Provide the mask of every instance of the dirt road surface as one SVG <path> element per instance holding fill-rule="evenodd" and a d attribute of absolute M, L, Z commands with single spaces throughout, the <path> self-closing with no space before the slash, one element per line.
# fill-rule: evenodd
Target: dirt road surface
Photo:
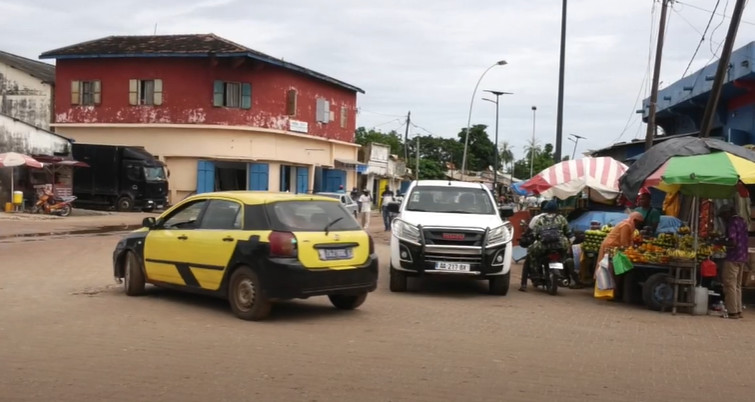
<path fill-rule="evenodd" d="M 187 295 L 153 288 L 143 297 L 127 297 L 111 278 L 111 253 L 118 234 L 0 238 L 0 401 L 126 401 L 149 400 L 214 401 L 667 401 L 751 401 L 755 369 L 755 312 L 738 321 L 706 316 L 673 316 L 615 303 L 595 301 L 588 290 L 563 290 L 556 298 L 537 291 L 517 292 L 512 282 L 512 291 L 505 297 L 487 295 L 484 282 L 414 281 L 408 294 L 392 294 L 387 290 L 388 238 L 375 218 L 371 228 L 377 240 L 382 269 L 379 288 L 360 309 L 350 312 L 337 311 L 323 297 L 277 304 L 269 321 L 254 323 L 236 319 L 222 300 Z M 134 224 L 142 219 L 136 215 L 120 219 Z"/>

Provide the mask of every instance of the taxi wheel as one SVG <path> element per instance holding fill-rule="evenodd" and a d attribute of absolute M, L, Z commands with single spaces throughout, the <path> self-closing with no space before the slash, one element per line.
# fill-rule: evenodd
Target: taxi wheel
<path fill-rule="evenodd" d="M 237 317 L 246 320 L 256 321 L 265 319 L 269 314 L 271 310 L 272 304 L 263 294 L 260 280 L 257 274 L 253 270 L 248 267 L 243 266 L 235 270 L 230 279 L 228 294 L 228 299 L 232 310 Z"/>
<path fill-rule="evenodd" d="M 330 295 L 328 296 L 331 302 L 336 308 L 346 310 L 351 310 L 356 308 L 362 305 L 365 301 L 367 297 L 367 292 L 356 295 Z"/>
<path fill-rule="evenodd" d="M 125 293 L 130 296 L 136 296 L 144 293 L 145 285 L 145 281 L 144 274 L 138 262 L 136 255 L 132 252 L 128 251 L 124 258 L 124 283 Z"/>

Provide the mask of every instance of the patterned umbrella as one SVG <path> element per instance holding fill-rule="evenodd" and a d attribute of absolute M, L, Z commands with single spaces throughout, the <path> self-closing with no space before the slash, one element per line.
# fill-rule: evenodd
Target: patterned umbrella
<path fill-rule="evenodd" d="M 589 188 L 599 193 L 603 198 L 610 199 L 617 197 L 619 193 L 618 179 L 622 176 L 627 169 L 626 165 L 609 157 L 586 157 L 580 159 L 561 162 L 544 170 L 523 184 L 521 189 L 548 197 L 555 197 L 562 199 L 577 195 L 585 188 Z"/>
<path fill-rule="evenodd" d="M 37 168 L 41 168 L 43 167 L 42 163 L 27 155 L 22 154 L 14 152 L 9 152 L 5 153 L 0 153 L 0 167 L 10 167 L 11 169 L 10 180 L 11 184 L 10 193 L 12 199 L 14 189 L 14 180 L 13 167 L 18 166 L 28 166 Z"/>

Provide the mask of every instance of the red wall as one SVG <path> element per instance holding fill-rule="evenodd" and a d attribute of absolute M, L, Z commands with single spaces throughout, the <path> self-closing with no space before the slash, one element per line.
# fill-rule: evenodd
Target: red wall
<path fill-rule="evenodd" d="M 308 122 L 308 135 L 353 142 L 355 129 L 356 93 L 296 72 L 244 58 L 236 59 L 184 58 L 119 58 L 115 59 L 78 59 L 58 60 L 56 64 L 55 123 L 144 123 L 232 125 L 249 126 L 287 130 L 289 116 L 286 116 L 286 93 L 290 88 L 298 91 L 297 114 L 293 119 Z M 252 87 L 252 109 L 225 108 L 212 106 L 214 80 L 249 82 Z M 129 106 L 129 79 L 163 79 L 163 103 L 159 106 Z M 73 80 L 101 80 L 101 104 L 94 106 L 71 105 L 71 84 Z M 319 96 L 329 101 L 334 120 L 326 124 L 315 122 L 316 100 Z M 341 106 L 347 106 L 348 114 L 346 127 L 341 129 L 340 114 Z"/>

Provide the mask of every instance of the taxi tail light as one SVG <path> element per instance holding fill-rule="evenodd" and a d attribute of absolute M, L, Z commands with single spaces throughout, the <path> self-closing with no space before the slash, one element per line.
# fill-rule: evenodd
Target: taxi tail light
<path fill-rule="evenodd" d="M 289 232 L 273 231 L 269 236 L 270 257 L 296 257 L 297 255 L 296 239 L 293 233 Z"/>

